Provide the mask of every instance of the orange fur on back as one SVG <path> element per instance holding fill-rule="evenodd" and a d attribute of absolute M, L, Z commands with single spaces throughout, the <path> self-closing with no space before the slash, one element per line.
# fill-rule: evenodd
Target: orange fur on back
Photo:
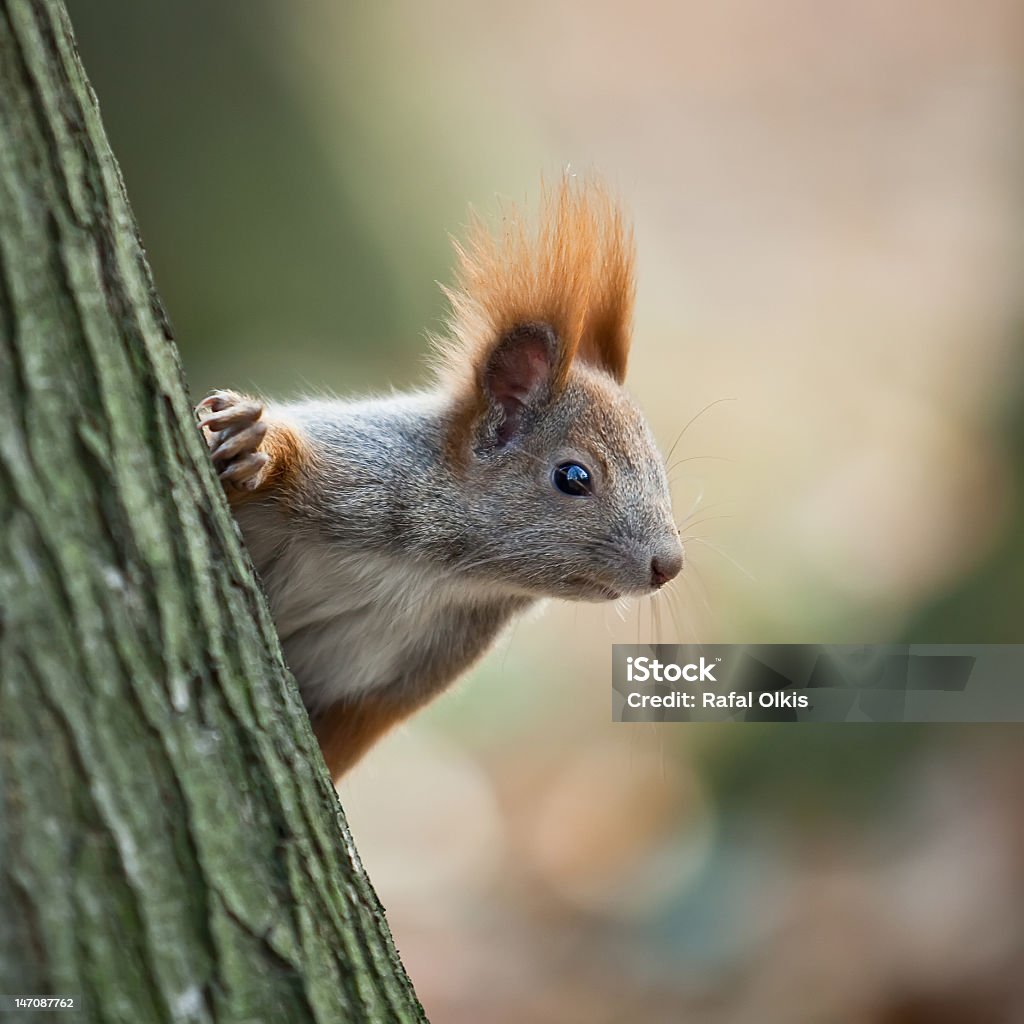
<path fill-rule="evenodd" d="M 332 779 L 337 783 L 345 773 L 382 735 L 417 709 L 419 702 L 405 705 L 372 692 L 350 701 L 341 701 L 311 716 L 311 724 Z"/>
<path fill-rule="evenodd" d="M 566 175 L 554 189 L 543 189 L 540 217 L 534 228 L 516 206 L 505 210 L 499 234 L 493 235 L 479 217 L 473 218 L 465 244 L 455 243 L 457 262 L 455 287 L 443 289 L 451 304 L 448 339 L 437 341 L 444 377 L 464 390 L 470 407 L 480 396 L 480 374 L 493 347 L 511 330 L 528 323 L 549 324 L 559 340 L 558 362 L 551 382 L 555 389 L 564 384 L 574 358 L 599 367 L 621 383 L 626 371 L 634 295 L 634 248 L 632 234 L 608 189 L 597 181 L 584 181 Z"/>

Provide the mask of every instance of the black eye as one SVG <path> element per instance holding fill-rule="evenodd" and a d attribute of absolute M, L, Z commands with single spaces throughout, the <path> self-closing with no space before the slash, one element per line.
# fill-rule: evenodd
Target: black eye
<path fill-rule="evenodd" d="M 581 463 L 567 462 L 556 467 L 553 472 L 553 482 L 557 489 L 570 496 L 585 496 L 590 494 L 592 490 L 591 477 L 590 473 Z"/>

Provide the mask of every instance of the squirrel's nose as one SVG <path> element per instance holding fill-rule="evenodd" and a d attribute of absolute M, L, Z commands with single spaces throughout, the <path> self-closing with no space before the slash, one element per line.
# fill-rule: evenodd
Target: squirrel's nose
<path fill-rule="evenodd" d="M 653 587 L 660 588 L 678 575 L 682 568 L 684 559 L 682 549 L 678 548 L 675 552 L 659 554 L 653 557 L 651 563 L 651 583 Z"/>

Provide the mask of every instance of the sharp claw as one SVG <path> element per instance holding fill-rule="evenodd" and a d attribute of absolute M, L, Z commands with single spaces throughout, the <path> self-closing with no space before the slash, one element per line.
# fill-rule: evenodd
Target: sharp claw
<path fill-rule="evenodd" d="M 265 423 L 258 421 L 246 427 L 233 430 L 225 430 L 219 434 L 217 447 L 213 448 L 211 455 L 215 463 L 229 460 L 247 451 L 253 452 L 257 450 L 267 431 L 267 427 Z"/>
<path fill-rule="evenodd" d="M 269 456 L 258 449 L 267 431 L 267 424 L 261 421 L 263 406 L 261 402 L 228 390 L 210 392 L 195 408 L 197 422 L 210 449 L 210 455 L 221 481 L 240 490 L 253 490 L 258 488 L 264 467 L 270 462 Z"/>
<path fill-rule="evenodd" d="M 253 452 L 230 463 L 218 476 L 222 481 L 229 482 L 244 489 L 253 489 L 257 486 L 259 473 L 268 462 L 270 457 L 265 453 L 259 452 Z"/>
<path fill-rule="evenodd" d="M 243 426 L 249 423 L 254 423 L 260 419 L 263 409 L 261 403 L 250 401 L 233 404 L 200 421 L 200 427 L 214 431 L 218 431 L 233 426 Z"/>
<path fill-rule="evenodd" d="M 199 409 L 206 409 L 216 413 L 226 408 L 239 398 L 234 393 L 223 391 L 215 391 L 200 401 L 196 407 L 196 413 L 199 414 Z"/>

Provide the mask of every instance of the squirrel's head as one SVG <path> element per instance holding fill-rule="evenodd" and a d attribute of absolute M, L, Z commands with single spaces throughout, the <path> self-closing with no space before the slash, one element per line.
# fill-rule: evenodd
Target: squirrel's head
<path fill-rule="evenodd" d="M 666 469 L 645 419 L 623 389 L 629 344 L 634 289 L 632 238 L 615 203 L 601 185 L 565 180 L 546 196 L 540 224 L 532 231 L 515 210 L 505 214 L 501 236 L 496 239 L 476 220 L 466 246 L 456 245 L 459 261 L 456 287 L 448 291 L 453 311 L 450 337 L 439 343 L 446 386 L 456 397 L 445 443 L 452 467 L 466 486 L 465 524 L 474 536 L 458 562 L 463 572 L 520 592 L 596 601 L 652 592 L 677 575 L 683 564 L 683 551 L 673 518 Z"/>

